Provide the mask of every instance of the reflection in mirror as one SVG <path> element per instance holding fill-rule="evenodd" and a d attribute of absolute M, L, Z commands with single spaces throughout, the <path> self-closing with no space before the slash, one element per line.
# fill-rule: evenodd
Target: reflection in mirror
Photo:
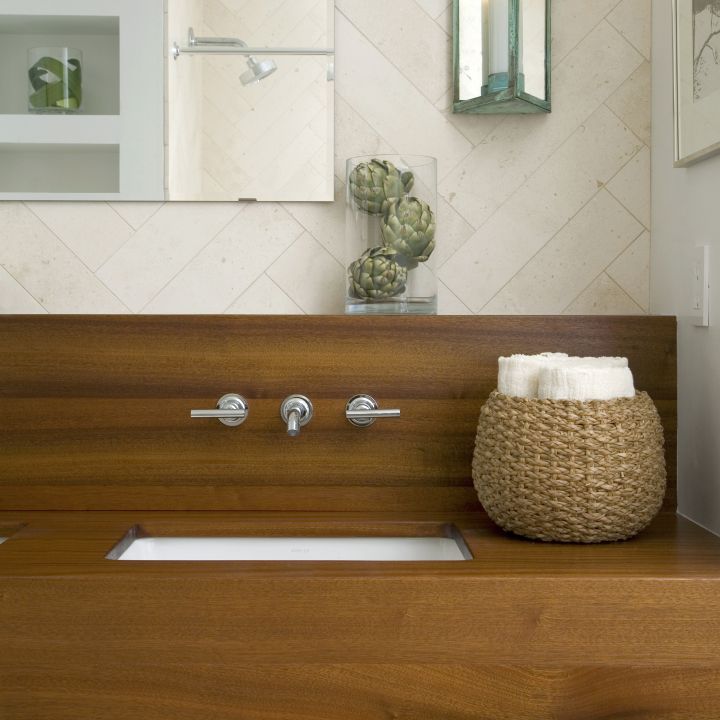
<path fill-rule="evenodd" d="M 174 49 L 168 68 L 168 195 L 170 200 L 237 201 L 247 199 L 282 201 L 333 201 L 334 150 L 334 71 L 333 0 L 295 0 L 283 3 L 264 0 L 168 0 L 168 36 Z"/>

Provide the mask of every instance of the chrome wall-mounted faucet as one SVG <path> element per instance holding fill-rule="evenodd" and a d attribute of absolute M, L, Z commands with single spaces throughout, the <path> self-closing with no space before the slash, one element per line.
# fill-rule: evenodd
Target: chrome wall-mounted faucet
<path fill-rule="evenodd" d="M 287 432 L 289 436 L 294 437 L 300 435 L 300 428 L 308 424 L 313 416 L 313 406 L 310 400 L 306 397 L 302 395 L 291 395 L 284 400 L 281 405 L 280 414 L 283 420 L 287 425 Z"/>
<path fill-rule="evenodd" d="M 357 427 L 368 427 L 372 425 L 376 419 L 400 417 L 401 413 L 400 409 L 380 409 L 376 400 L 372 397 L 368 395 L 356 395 L 348 401 L 346 408 L 346 417 L 349 422 Z"/>
<path fill-rule="evenodd" d="M 227 426 L 233 427 L 241 425 L 247 418 L 249 414 L 249 409 L 247 401 L 241 396 L 236 394 L 228 394 L 219 399 L 215 410 L 191 410 L 191 418 L 200 419 L 208 418 L 217 419 L 223 424 Z"/>

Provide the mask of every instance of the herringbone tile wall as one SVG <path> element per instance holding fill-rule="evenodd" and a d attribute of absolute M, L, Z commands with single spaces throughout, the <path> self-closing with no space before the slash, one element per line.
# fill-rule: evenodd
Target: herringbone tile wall
<path fill-rule="evenodd" d="M 450 112 L 450 8 L 446 0 L 337 0 L 336 202 L 331 204 L 162 204 L 0 203 L 0 311 L 7 313 L 335 313 L 343 310 L 344 159 L 353 155 L 398 152 L 436 155 L 440 174 L 439 245 L 442 313 L 642 313 L 648 311 L 650 86 L 650 0 L 553 0 L 553 114 L 546 116 L 453 116 Z"/>

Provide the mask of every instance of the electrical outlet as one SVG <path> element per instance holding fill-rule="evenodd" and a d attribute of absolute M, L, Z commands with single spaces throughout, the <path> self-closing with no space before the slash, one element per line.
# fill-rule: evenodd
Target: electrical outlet
<path fill-rule="evenodd" d="M 699 246 L 694 248 L 692 258 L 691 299 L 690 315 L 693 319 L 693 324 L 700 327 L 709 327 L 709 321 L 709 246 Z"/>

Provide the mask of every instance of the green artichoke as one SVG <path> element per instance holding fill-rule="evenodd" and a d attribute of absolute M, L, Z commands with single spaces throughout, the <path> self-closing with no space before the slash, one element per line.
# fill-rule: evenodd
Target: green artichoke
<path fill-rule="evenodd" d="M 395 251 L 386 247 L 378 246 L 369 249 L 356 261 L 352 263 L 348 271 L 349 291 L 352 297 L 363 299 L 381 300 L 397 296 L 404 292 L 407 279 L 407 269 L 397 262 Z"/>
<path fill-rule="evenodd" d="M 387 247 L 393 249 L 410 260 L 417 262 L 426 262 L 435 248 L 435 237 L 436 227 L 434 214 L 428 204 L 417 198 L 411 197 L 401 199 L 390 204 L 384 213 L 381 224 L 381 230 L 384 242 Z"/>
<path fill-rule="evenodd" d="M 391 162 L 374 159 L 370 162 L 357 165 L 351 173 L 349 179 L 349 190 L 358 208 L 367 213 L 374 215 L 380 215 L 386 210 L 389 204 L 406 196 L 414 186 L 414 176 L 412 172 L 400 172 Z"/>

